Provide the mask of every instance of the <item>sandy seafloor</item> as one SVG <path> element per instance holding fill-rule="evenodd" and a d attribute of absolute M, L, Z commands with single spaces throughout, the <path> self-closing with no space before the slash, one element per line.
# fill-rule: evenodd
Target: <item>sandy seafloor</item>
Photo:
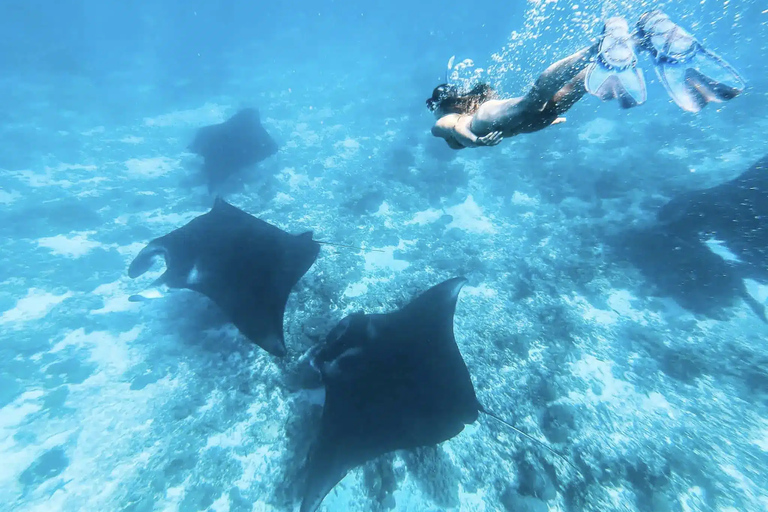
<path fill-rule="evenodd" d="M 389 455 L 350 473 L 325 499 L 322 510 L 475 511 L 756 511 L 768 509 L 768 328 L 739 300 L 721 320 L 695 316 L 652 292 L 637 270 L 614 257 L 603 239 L 611 230 L 647 220 L 673 191 L 708 186 L 736 176 L 766 152 L 767 118 L 749 113 L 768 110 L 768 98 L 754 86 L 745 97 L 693 117 L 669 105 L 658 82 L 650 85 L 655 107 L 624 112 L 588 97 L 569 114 L 567 123 L 484 150 L 453 153 L 429 136 L 430 119 L 411 81 L 383 72 L 376 77 L 379 95 L 361 94 L 370 79 L 350 73 L 340 82 L 348 93 L 312 85 L 312 67 L 270 77 L 244 69 L 227 95 L 156 106 L 150 115 L 131 115 L 129 103 L 116 124 L 41 102 L 19 106 L 3 129 L 21 136 L 4 149 L 10 166 L 2 170 L 0 245 L 0 504 L 13 511 L 284 511 L 298 507 L 302 463 L 321 414 L 314 395 L 297 389 L 291 370 L 297 358 L 349 311 L 383 312 L 399 307 L 420 291 L 456 275 L 468 276 L 455 316 L 455 335 L 482 403 L 520 428 L 549 443 L 580 468 L 582 476 L 545 451 L 484 417 L 439 447 Z M 151 303 L 129 303 L 126 298 L 148 282 L 128 279 L 125 268 L 145 243 L 208 210 L 213 200 L 195 177 L 197 160 L 183 150 L 197 127 L 223 120 L 244 103 L 260 108 L 264 125 L 282 146 L 278 154 L 249 172 L 224 195 L 231 203 L 290 232 L 314 230 L 317 238 L 385 252 L 327 247 L 291 295 L 284 324 L 289 357 L 280 361 L 257 349 L 235 331 L 205 298 L 183 290 Z M 97 94 L 95 85 L 28 84 L 45 95 Z M 365 66 L 367 55 L 350 52 L 347 64 Z"/>

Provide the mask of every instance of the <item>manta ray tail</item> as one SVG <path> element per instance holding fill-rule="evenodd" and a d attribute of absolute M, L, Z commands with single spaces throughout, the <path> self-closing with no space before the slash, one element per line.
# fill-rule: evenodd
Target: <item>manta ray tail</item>
<path fill-rule="evenodd" d="M 319 244 L 345 248 L 358 250 L 362 251 L 379 252 L 385 252 L 384 250 L 378 249 L 367 249 L 355 246 L 324 241 L 315 240 L 315 242 Z"/>
<path fill-rule="evenodd" d="M 580 469 L 566 459 L 563 455 L 559 453 L 545 443 L 522 431 L 510 423 L 494 413 L 486 409 L 478 403 L 480 412 L 481 412 L 505 425 L 520 435 L 533 442 L 541 446 L 557 457 L 577 471 L 577 473 L 581 474 Z"/>

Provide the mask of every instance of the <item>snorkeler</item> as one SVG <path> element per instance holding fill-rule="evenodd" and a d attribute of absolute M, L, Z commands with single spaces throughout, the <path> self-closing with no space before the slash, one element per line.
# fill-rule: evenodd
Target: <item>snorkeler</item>
<path fill-rule="evenodd" d="M 641 105 L 646 99 L 646 87 L 642 71 L 637 65 L 635 47 L 652 55 L 657 75 L 670 96 L 678 106 L 689 112 L 697 112 L 710 102 L 722 102 L 732 99 L 744 90 L 745 83 L 735 70 L 722 59 L 702 46 L 693 36 L 675 24 L 660 9 L 644 13 L 637 22 L 636 31 L 631 35 L 626 20 L 620 17 L 608 18 L 598 42 L 550 66 L 541 74 L 527 94 L 521 98 L 498 99 L 490 85 L 480 84 L 463 94 L 456 86 L 445 84 L 436 87 L 426 104 L 437 118 L 431 134 L 444 139 L 452 149 L 496 145 L 504 138 L 537 131 L 565 120 L 561 116 L 588 92 L 604 100 L 617 99 L 621 109 Z"/>

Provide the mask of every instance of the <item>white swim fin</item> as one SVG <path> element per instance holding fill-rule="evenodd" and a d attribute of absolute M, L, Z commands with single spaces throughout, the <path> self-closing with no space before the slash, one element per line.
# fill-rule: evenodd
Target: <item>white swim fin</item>
<path fill-rule="evenodd" d="M 637 24 L 637 35 L 641 47 L 650 53 L 654 57 L 656 74 L 675 103 L 683 109 L 690 112 L 698 112 L 710 102 L 722 102 L 732 99 L 745 89 L 745 82 L 732 66 L 715 54 L 707 49 L 689 33 L 671 21 L 660 9 L 643 14 Z"/>
<path fill-rule="evenodd" d="M 646 87 L 642 69 L 637 67 L 637 60 L 634 49 L 634 43 L 628 29 L 628 25 L 625 19 L 620 17 L 615 17 L 607 20 L 605 24 L 596 59 L 587 68 L 585 80 L 585 87 L 587 91 L 605 101 L 617 99 L 621 108 L 629 108 L 645 103 L 647 96 Z"/>

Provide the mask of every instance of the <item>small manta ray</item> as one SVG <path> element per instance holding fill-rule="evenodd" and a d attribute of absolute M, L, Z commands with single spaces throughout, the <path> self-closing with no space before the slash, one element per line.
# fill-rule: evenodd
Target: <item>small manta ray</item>
<path fill-rule="evenodd" d="M 326 393 L 319 435 L 310 452 L 307 464 L 307 479 L 300 512 L 314 512 L 328 493 L 351 469 L 388 452 L 436 444 L 456 436 L 483 411 L 534 441 L 540 443 L 484 409 L 478 401 L 469 373 L 454 338 L 453 319 L 459 291 L 466 282 L 465 278 L 453 278 L 428 290 L 398 311 L 386 314 L 356 313 L 346 317 L 332 330 L 323 344 L 310 349 L 308 357 L 313 367 L 320 372 Z"/>
<path fill-rule="evenodd" d="M 244 335 L 273 355 L 282 356 L 286 353 L 283 332 L 283 317 L 287 300 L 292 288 L 313 264 L 319 254 L 319 243 L 313 240 L 311 231 L 296 235 L 289 234 L 217 198 L 212 209 L 181 227 L 151 241 L 137 256 L 130 265 L 128 272 L 130 278 L 139 277 L 150 269 L 156 257 L 161 256 L 165 259 L 166 271 L 144 292 L 129 299 L 137 301 L 158 296 L 157 287 L 164 284 L 171 288 L 186 288 L 202 293 L 214 301 Z"/>
<path fill-rule="evenodd" d="M 260 123 L 258 110 L 251 108 L 246 108 L 238 112 L 228 120 L 222 123 L 203 127 L 198 130 L 193 141 L 187 148 L 192 152 L 203 157 L 204 161 L 202 169 L 207 178 L 209 192 L 214 190 L 230 176 L 247 167 L 255 164 L 276 153 L 278 149 L 277 145 Z"/>

